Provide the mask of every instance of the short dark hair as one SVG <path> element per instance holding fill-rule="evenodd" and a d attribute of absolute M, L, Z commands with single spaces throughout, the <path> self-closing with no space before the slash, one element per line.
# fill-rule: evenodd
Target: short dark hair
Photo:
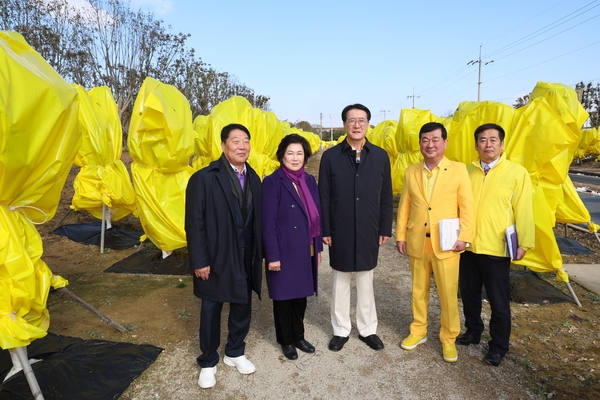
<path fill-rule="evenodd" d="M 357 103 L 357 104 L 348 105 L 343 109 L 341 114 L 342 120 L 345 124 L 348 111 L 355 109 L 361 110 L 366 112 L 367 116 L 367 120 L 370 121 L 371 117 L 371 113 L 369 109 L 365 106 Z"/>
<path fill-rule="evenodd" d="M 285 153 L 289 145 L 298 143 L 302 145 L 304 153 L 304 164 L 306 164 L 308 159 L 312 154 L 309 142 L 305 138 L 298 134 L 290 134 L 283 137 L 280 143 L 276 152 L 277 159 L 282 163 Z"/>
<path fill-rule="evenodd" d="M 235 130 L 239 130 L 243 131 L 248 135 L 248 139 L 252 138 L 249 131 L 244 125 L 236 123 L 232 123 L 222 128 L 221 133 L 221 143 L 225 143 L 228 138 L 231 131 Z"/>
<path fill-rule="evenodd" d="M 474 134 L 475 142 L 477 142 L 479 136 L 483 131 L 491 129 L 495 130 L 498 132 L 500 140 L 504 141 L 505 136 L 505 132 L 503 128 L 500 126 L 496 124 L 492 123 L 487 123 L 482 125 L 477 128 L 476 129 Z"/>
<path fill-rule="evenodd" d="M 441 129 L 442 137 L 442 139 L 446 140 L 447 138 L 447 131 L 443 124 L 436 122 L 430 122 L 425 124 L 421 127 L 421 128 L 419 132 L 419 141 L 421 138 L 422 134 L 434 131 L 438 129 Z"/>

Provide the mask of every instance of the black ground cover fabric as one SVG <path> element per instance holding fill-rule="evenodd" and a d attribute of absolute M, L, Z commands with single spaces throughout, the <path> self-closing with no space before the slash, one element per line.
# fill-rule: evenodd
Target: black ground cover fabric
<path fill-rule="evenodd" d="M 117 399 L 135 379 L 154 362 L 163 349 L 149 344 L 143 345 L 66 337 L 49 333 L 46 337 L 34 341 L 27 348 L 29 359 L 41 359 L 42 361 L 33 364 L 32 368 L 44 396 L 46 400 L 59 399 L 102 400 Z M 23 372 L 21 371 L 0 384 L 0 400 L 29 400 L 33 398 L 32 394 Z M 0 350 L 0 382 L 4 380 L 12 365 L 8 350 Z"/>
<path fill-rule="evenodd" d="M 561 236 L 556 236 L 556 240 L 561 254 L 569 255 L 582 254 L 593 254 L 593 251 L 586 247 L 582 245 L 578 242 L 572 239 Z"/>
<path fill-rule="evenodd" d="M 52 233 L 65 236 L 76 242 L 88 245 L 93 245 L 100 246 L 101 242 L 101 222 L 93 222 L 89 223 L 64 225 L 56 229 Z M 104 247 L 116 250 L 121 250 L 131 248 L 140 244 L 140 238 L 144 232 L 132 231 L 113 227 L 105 230 Z"/>
<path fill-rule="evenodd" d="M 529 271 L 524 271 L 510 270 L 511 301 L 519 303 L 538 304 L 549 304 L 563 302 L 575 302 L 572 298 L 554 287 L 554 286 L 541 278 L 536 274 Z"/>
<path fill-rule="evenodd" d="M 175 275 L 191 275 L 188 253 L 186 249 L 180 249 L 175 251 L 168 257 L 163 259 L 161 250 L 141 250 L 117 262 L 103 272 L 142 274 Z"/>

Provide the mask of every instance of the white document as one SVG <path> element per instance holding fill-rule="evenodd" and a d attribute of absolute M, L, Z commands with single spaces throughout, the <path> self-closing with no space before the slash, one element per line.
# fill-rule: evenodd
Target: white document
<path fill-rule="evenodd" d="M 450 218 L 448 219 L 443 219 L 439 221 L 440 240 L 440 244 L 442 251 L 446 251 L 451 250 L 453 246 L 458 239 L 459 234 L 460 230 L 460 218 Z"/>

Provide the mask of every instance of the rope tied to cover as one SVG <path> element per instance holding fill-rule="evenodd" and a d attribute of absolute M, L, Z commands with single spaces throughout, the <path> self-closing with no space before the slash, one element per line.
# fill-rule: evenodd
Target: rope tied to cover
<path fill-rule="evenodd" d="M 8 206 L 7 208 L 11 211 L 19 211 L 24 208 L 36 210 L 37 211 L 44 216 L 44 220 L 40 222 L 32 221 L 26 213 L 22 212 L 21 213 L 28 221 L 35 225 L 40 225 L 46 223 L 48 220 L 48 216 L 45 212 L 38 208 L 33 206 Z"/>

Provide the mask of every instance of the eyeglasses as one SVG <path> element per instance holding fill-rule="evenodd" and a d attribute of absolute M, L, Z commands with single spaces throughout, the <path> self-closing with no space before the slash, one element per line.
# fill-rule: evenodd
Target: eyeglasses
<path fill-rule="evenodd" d="M 356 124 L 357 123 L 361 126 L 365 126 L 368 122 L 367 120 L 362 118 L 360 119 L 356 119 L 352 118 L 347 120 L 347 124 L 351 126 Z"/>

